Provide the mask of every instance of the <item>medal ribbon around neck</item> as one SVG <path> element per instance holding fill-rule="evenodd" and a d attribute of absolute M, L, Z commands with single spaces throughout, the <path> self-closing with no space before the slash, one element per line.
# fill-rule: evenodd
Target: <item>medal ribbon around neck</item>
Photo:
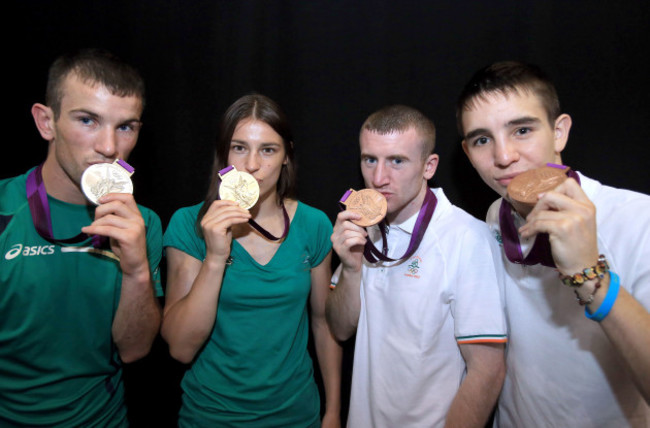
<path fill-rule="evenodd" d="M 509 261 L 517 264 L 530 265 L 541 264 L 544 266 L 555 268 L 556 266 L 553 260 L 550 242 L 548 234 L 544 233 L 540 233 L 536 236 L 535 241 L 528 255 L 524 258 L 517 229 L 514 222 L 513 206 L 506 199 L 502 199 L 499 212 L 499 223 L 505 255 Z M 578 174 L 570 168 L 567 172 L 568 177 L 573 178 L 580 184 L 580 179 Z M 550 163 L 546 165 L 567 170 L 567 167 Z"/>
<path fill-rule="evenodd" d="M 284 203 L 282 201 L 281 206 L 283 212 L 284 224 L 284 229 L 283 233 L 280 237 L 276 237 L 269 232 L 252 219 L 247 220 L 249 224 L 266 238 L 272 241 L 279 241 L 285 238 L 288 234 L 289 229 L 290 225 L 290 221 L 289 216 L 285 207 Z M 219 176 L 224 176 L 229 173 L 249 174 L 242 171 L 236 170 L 232 165 L 222 169 L 218 172 Z M 220 199 L 219 194 L 216 198 Z"/>
<path fill-rule="evenodd" d="M 402 261 L 409 258 L 419 246 L 437 205 L 437 199 L 435 195 L 428 187 L 422 206 L 419 211 L 418 215 L 411 237 L 408 248 L 403 256 L 397 259 L 393 259 L 387 256 L 388 252 L 387 237 L 388 224 L 385 219 L 380 222 L 378 226 L 382 236 L 382 252 L 377 249 L 368 236 L 366 238 L 366 243 L 364 247 L 364 256 L 369 263 L 376 263 L 380 261 L 389 262 L 393 262 Z M 344 209 L 343 203 L 350 193 L 348 190 L 344 195 L 339 202 L 342 209 Z"/>
<path fill-rule="evenodd" d="M 96 248 L 102 248 L 107 242 L 106 237 L 98 235 L 90 235 L 83 233 L 67 239 L 60 239 L 54 238 L 53 233 L 49 203 L 47 194 L 42 177 L 42 163 L 28 174 L 26 185 L 26 192 L 33 223 L 39 235 L 50 242 L 63 245 L 80 243 L 92 238 L 92 246 Z"/>
<path fill-rule="evenodd" d="M 274 241 L 278 241 L 284 239 L 287 235 L 289 230 L 290 222 L 289 216 L 286 210 L 284 203 L 281 204 L 284 220 L 284 229 L 283 234 L 279 237 L 275 237 L 251 218 L 248 223 L 259 232 L 268 239 Z"/>

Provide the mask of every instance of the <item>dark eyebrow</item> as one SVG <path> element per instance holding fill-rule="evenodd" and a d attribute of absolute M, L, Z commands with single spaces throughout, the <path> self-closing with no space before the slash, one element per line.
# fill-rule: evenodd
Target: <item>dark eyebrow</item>
<path fill-rule="evenodd" d="M 505 128 L 506 127 L 525 125 L 538 124 L 542 122 L 539 118 L 531 116 L 525 116 L 523 117 L 517 118 L 510 121 L 505 124 Z M 479 128 L 469 132 L 465 135 L 464 139 L 470 139 L 482 134 L 491 135 L 490 130 L 483 128 Z"/>
<path fill-rule="evenodd" d="M 266 147 L 272 146 L 277 147 L 281 147 L 283 143 L 275 142 L 263 142 L 259 144 L 261 145 L 259 146 Z M 230 144 L 235 143 L 236 143 L 244 145 L 249 145 L 248 141 L 232 139 Z"/>
<path fill-rule="evenodd" d="M 122 124 L 131 124 L 136 123 L 140 124 L 142 123 L 140 119 L 138 118 L 131 118 L 133 119 L 128 119 L 122 122 Z"/>
<path fill-rule="evenodd" d="M 464 137 L 465 140 L 473 138 L 479 135 L 486 134 L 490 134 L 489 130 L 482 128 L 478 128 L 467 133 Z"/>
<path fill-rule="evenodd" d="M 541 120 L 538 118 L 530 116 L 527 116 L 515 119 L 514 119 L 510 121 L 505 125 L 507 126 L 520 125 L 528 124 L 541 123 Z"/>

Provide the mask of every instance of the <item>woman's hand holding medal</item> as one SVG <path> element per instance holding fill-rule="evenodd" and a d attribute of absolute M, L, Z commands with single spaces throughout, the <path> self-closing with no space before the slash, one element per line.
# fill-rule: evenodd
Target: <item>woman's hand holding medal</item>
<path fill-rule="evenodd" d="M 251 215 L 248 210 L 254 206 L 259 197 L 259 185 L 253 176 L 243 171 L 238 171 L 233 165 L 218 171 L 221 182 L 219 188 L 219 199 L 213 202 L 201 221 L 201 225 L 206 243 L 206 261 L 211 261 L 215 256 L 217 263 L 225 263 L 231 251 L 232 235 L 232 226 L 245 223 L 251 219 Z"/>
<path fill-rule="evenodd" d="M 214 260 L 219 263 L 225 263 L 231 251 L 232 233 L 232 226 L 245 223 L 252 217 L 249 211 L 241 207 L 237 202 L 229 200 L 217 200 L 213 202 L 201 221 L 201 225 L 206 245 L 206 261 Z"/>

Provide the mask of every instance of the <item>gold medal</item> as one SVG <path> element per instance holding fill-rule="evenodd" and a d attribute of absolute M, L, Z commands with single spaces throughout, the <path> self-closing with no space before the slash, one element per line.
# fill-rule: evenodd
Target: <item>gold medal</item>
<path fill-rule="evenodd" d="M 102 163 L 92 165 L 85 170 L 81 178 L 81 188 L 87 198 L 96 205 L 99 205 L 98 200 L 107 193 L 133 193 L 133 185 L 130 177 L 133 174 L 134 170 L 129 164 L 122 160 L 118 159 L 111 163 Z"/>
<path fill-rule="evenodd" d="M 364 189 L 357 191 L 351 189 L 341 198 L 341 203 L 345 205 L 346 209 L 352 211 L 361 215 L 361 219 L 357 220 L 350 220 L 355 224 L 362 227 L 366 227 L 374 225 L 378 223 L 385 217 L 387 210 L 387 202 L 384 196 L 380 193 L 372 189 Z"/>
<path fill-rule="evenodd" d="M 229 200 L 237 202 L 243 209 L 249 209 L 253 207 L 259 198 L 259 185 L 256 179 L 250 174 L 246 172 L 236 170 L 235 166 L 230 166 L 219 171 L 219 175 L 221 182 L 219 189 L 219 197 L 223 200 Z"/>

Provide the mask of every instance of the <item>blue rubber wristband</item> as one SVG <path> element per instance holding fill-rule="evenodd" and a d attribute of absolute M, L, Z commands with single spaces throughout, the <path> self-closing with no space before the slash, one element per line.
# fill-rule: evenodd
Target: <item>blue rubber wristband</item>
<path fill-rule="evenodd" d="M 620 286 L 620 281 L 619 277 L 615 272 L 609 271 L 610 277 L 610 281 L 608 290 L 605 298 L 598 309 L 593 314 L 589 312 L 588 308 L 585 307 L 585 313 L 586 317 L 596 322 L 600 322 L 608 315 L 612 308 L 617 298 L 619 292 Z"/>

